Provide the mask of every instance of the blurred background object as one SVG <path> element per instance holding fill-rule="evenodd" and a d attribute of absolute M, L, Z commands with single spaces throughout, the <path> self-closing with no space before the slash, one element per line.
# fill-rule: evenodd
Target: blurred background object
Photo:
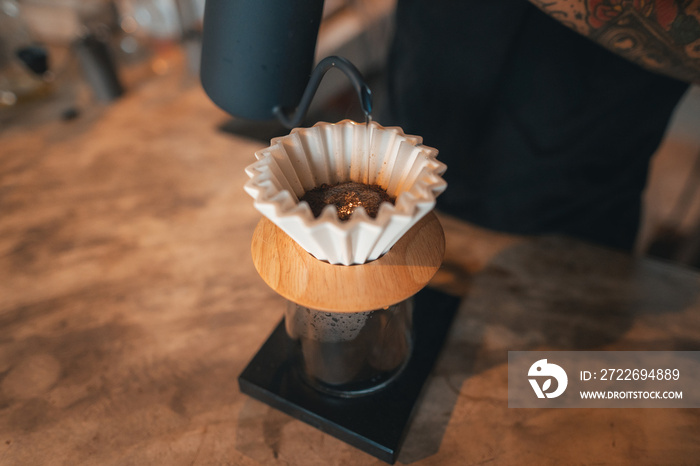
<path fill-rule="evenodd" d="M 98 116 L 110 102 L 160 76 L 178 72 L 184 86 L 196 85 L 201 51 L 201 30 L 204 0 L 0 0 L 0 130 L 16 125 L 37 125 L 50 120 L 75 118 L 88 112 L 92 117 Z"/>
<path fill-rule="evenodd" d="M 120 26 L 124 34 L 119 41 L 119 47 L 121 52 L 126 55 L 138 56 L 140 49 L 151 47 L 159 43 L 180 42 L 185 52 L 188 71 L 194 74 L 198 74 L 201 51 L 201 31 L 204 9 L 204 0 L 117 0 L 116 4 L 120 19 Z"/>
<path fill-rule="evenodd" d="M 119 77 L 115 60 L 109 46 L 108 37 L 104 37 L 87 29 L 84 35 L 75 40 L 72 44 L 72 49 L 77 57 L 85 80 L 90 86 L 96 99 L 103 102 L 108 102 L 121 96 L 125 91 Z"/>
<path fill-rule="evenodd" d="M 700 269 L 700 85 L 691 87 L 677 107 L 663 141 L 652 160 L 651 169 L 644 200 L 645 204 L 644 215 L 637 250 L 638 254 L 649 255 Z"/>
<path fill-rule="evenodd" d="M 12 106 L 24 100 L 45 94 L 49 89 L 48 83 L 51 77 L 48 73 L 49 69 L 48 53 L 45 48 L 34 42 L 20 14 L 19 4 L 13 0 L 0 0 L 0 106 Z"/>

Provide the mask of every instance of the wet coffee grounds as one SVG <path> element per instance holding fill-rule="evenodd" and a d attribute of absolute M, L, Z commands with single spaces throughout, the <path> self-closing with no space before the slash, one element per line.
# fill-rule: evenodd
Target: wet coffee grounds
<path fill-rule="evenodd" d="M 362 205 L 370 217 L 376 218 L 380 206 L 382 202 L 394 203 L 396 201 L 383 188 L 377 185 L 370 185 L 354 182 L 345 182 L 334 185 L 324 184 L 305 193 L 299 200 L 308 202 L 315 217 L 319 217 L 323 209 L 327 205 L 334 204 L 337 208 L 339 220 L 345 221 L 349 219 L 356 208 Z"/>

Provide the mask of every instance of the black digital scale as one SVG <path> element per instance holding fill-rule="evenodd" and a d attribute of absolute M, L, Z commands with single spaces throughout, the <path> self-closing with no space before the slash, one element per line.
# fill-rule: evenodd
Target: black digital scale
<path fill-rule="evenodd" d="M 442 347 L 451 323 L 459 305 L 460 299 L 426 287 L 414 296 L 414 312 L 413 319 L 414 345 L 412 354 L 405 368 L 390 385 L 373 393 L 351 398 L 345 398 L 324 394 L 310 387 L 302 378 L 297 367 L 297 344 L 289 338 L 285 330 L 284 318 L 279 324 L 239 377 L 239 385 L 242 392 L 325 432 L 355 447 L 388 463 L 394 463 L 407 430 L 416 402 Z"/>

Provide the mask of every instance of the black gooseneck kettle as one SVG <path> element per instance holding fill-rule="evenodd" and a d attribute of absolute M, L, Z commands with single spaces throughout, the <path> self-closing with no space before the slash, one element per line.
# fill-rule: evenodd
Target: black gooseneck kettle
<path fill-rule="evenodd" d="M 306 113 L 323 76 L 331 67 L 336 67 L 347 75 L 358 94 L 365 115 L 371 115 L 372 106 L 371 93 L 357 68 L 345 58 L 332 56 L 321 60 L 313 70 L 315 47 L 323 9 L 323 0 L 206 0 L 203 29 L 201 71 L 201 80 L 204 90 L 214 103 L 233 116 L 256 120 L 278 119 L 288 128 L 298 126 Z"/>

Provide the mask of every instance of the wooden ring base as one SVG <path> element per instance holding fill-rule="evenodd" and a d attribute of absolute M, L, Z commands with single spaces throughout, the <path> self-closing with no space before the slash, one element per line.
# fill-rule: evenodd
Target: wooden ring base
<path fill-rule="evenodd" d="M 329 264 L 314 258 L 272 222 L 263 216 L 254 232 L 251 249 L 255 267 L 262 278 L 276 292 L 287 299 L 308 308 L 337 312 L 358 312 L 384 308 L 413 296 L 429 282 L 441 265 L 445 250 L 444 232 L 435 214 L 430 212 L 408 231 L 385 255 L 374 261 L 365 264 L 349 266 Z"/>

